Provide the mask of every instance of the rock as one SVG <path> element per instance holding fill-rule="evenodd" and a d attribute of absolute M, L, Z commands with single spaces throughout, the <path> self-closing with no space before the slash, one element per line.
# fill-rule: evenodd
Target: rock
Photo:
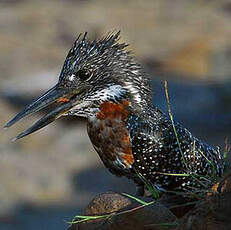
<path fill-rule="evenodd" d="M 68 230 L 91 230 L 95 229 L 108 230 L 121 230 L 119 229 L 128 230 L 141 230 L 143 229 L 148 230 L 152 230 L 161 229 L 161 224 L 166 223 L 174 223 L 176 220 L 176 218 L 168 209 L 157 202 L 153 204 L 146 207 L 122 194 L 112 192 L 108 192 L 99 195 L 94 198 L 84 210 L 84 215 L 95 216 L 105 215 L 108 214 L 113 214 L 108 218 L 103 218 L 72 225 Z"/>
<path fill-rule="evenodd" d="M 193 209 L 183 217 L 180 225 L 176 230 L 217 230 L 215 229 L 224 230 L 231 230 L 231 221 L 230 217 L 231 209 L 231 172 L 223 179 L 217 184 L 213 188 L 213 194 L 209 193 L 207 198 L 203 201 L 196 205 L 194 209 Z"/>
<path fill-rule="evenodd" d="M 118 193 L 110 192 L 106 192 L 108 193 L 101 194 L 96 196 L 89 204 L 85 209 L 84 214 L 85 215 L 96 215 L 100 213 L 109 213 L 116 212 L 132 204 L 132 202 L 128 197 L 122 196 Z"/>

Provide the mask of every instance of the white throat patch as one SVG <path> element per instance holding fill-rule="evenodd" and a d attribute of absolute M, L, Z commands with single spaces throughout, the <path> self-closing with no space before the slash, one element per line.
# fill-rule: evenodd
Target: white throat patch
<path fill-rule="evenodd" d="M 107 101 L 109 99 L 115 100 L 119 98 L 125 93 L 125 89 L 123 89 L 123 87 L 119 85 L 113 85 L 109 87 L 101 90 L 92 96 L 91 98 L 96 98 L 96 99 L 100 98 L 103 101 Z"/>

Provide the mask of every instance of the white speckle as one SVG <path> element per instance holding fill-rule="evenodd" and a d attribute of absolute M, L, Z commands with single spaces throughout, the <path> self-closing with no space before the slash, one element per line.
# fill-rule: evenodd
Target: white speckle
<path fill-rule="evenodd" d="M 72 64 L 72 68 L 74 68 L 76 64 L 77 61 L 75 60 Z M 76 49 L 76 48 L 75 47 L 75 49 Z"/>
<path fill-rule="evenodd" d="M 136 75 L 140 74 L 139 73 L 139 71 L 135 69 L 136 70 L 132 70 L 132 73 Z"/>
<path fill-rule="evenodd" d="M 138 103 L 141 103 L 141 97 L 139 93 L 139 90 L 136 88 L 130 83 L 126 82 L 125 88 L 128 89 L 133 96 L 135 101 Z"/>
<path fill-rule="evenodd" d="M 69 81 L 73 81 L 75 77 L 75 75 L 73 73 L 70 77 L 69 75 Z"/>

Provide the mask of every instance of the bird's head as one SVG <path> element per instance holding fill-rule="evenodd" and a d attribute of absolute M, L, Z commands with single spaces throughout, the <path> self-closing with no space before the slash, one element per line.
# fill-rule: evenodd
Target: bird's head
<path fill-rule="evenodd" d="M 106 101 L 117 103 L 124 99 L 128 100 L 133 107 L 137 109 L 141 109 L 151 103 L 151 90 L 149 80 L 145 75 L 140 65 L 135 62 L 129 51 L 126 50 L 127 44 L 118 42 L 120 32 L 108 35 L 100 40 L 88 41 L 85 32 L 84 36 L 79 35 L 69 52 L 65 60 L 58 82 L 55 86 L 25 108 L 6 124 L 5 128 L 9 127 L 27 115 L 34 113 L 51 104 L 56 103 L 55 109 L 50 112 L 28 129 L 16 137 L 15 140 L 23 137 L 47 125 L 58 118 L 64 115 L 73 115 L 87 117 L 93 116 L 99 109 L 101 104 Z"/>

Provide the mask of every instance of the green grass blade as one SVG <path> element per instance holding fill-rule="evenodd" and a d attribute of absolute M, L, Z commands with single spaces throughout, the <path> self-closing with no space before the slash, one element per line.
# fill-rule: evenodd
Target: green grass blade
<path fill-rule="evenodd" d="M 165 91 L 167 103 L 169 116 L 172 124 L 174 133 L 176 137 L 177 143 L 180 150 L 180 152 L 182 156 L 183 162 L 187 170 L 188 167 L 185 159 L 184 156 L 180 143 L 176 129 L 174 121 L 172 112 L 171 107 L 168 91 L 167 81 L 165 79 L 164 84 Z"/>
<path fill-rule="evenodd" d="M 121 193 L 124 195 L 132 199 L 133 199 L 139 203 L 145 206 L 147 206 L 152 204 L 156 201 L 149 202 L 146 202 L 138 198 L 128 194 L 124 193 Z"/>

